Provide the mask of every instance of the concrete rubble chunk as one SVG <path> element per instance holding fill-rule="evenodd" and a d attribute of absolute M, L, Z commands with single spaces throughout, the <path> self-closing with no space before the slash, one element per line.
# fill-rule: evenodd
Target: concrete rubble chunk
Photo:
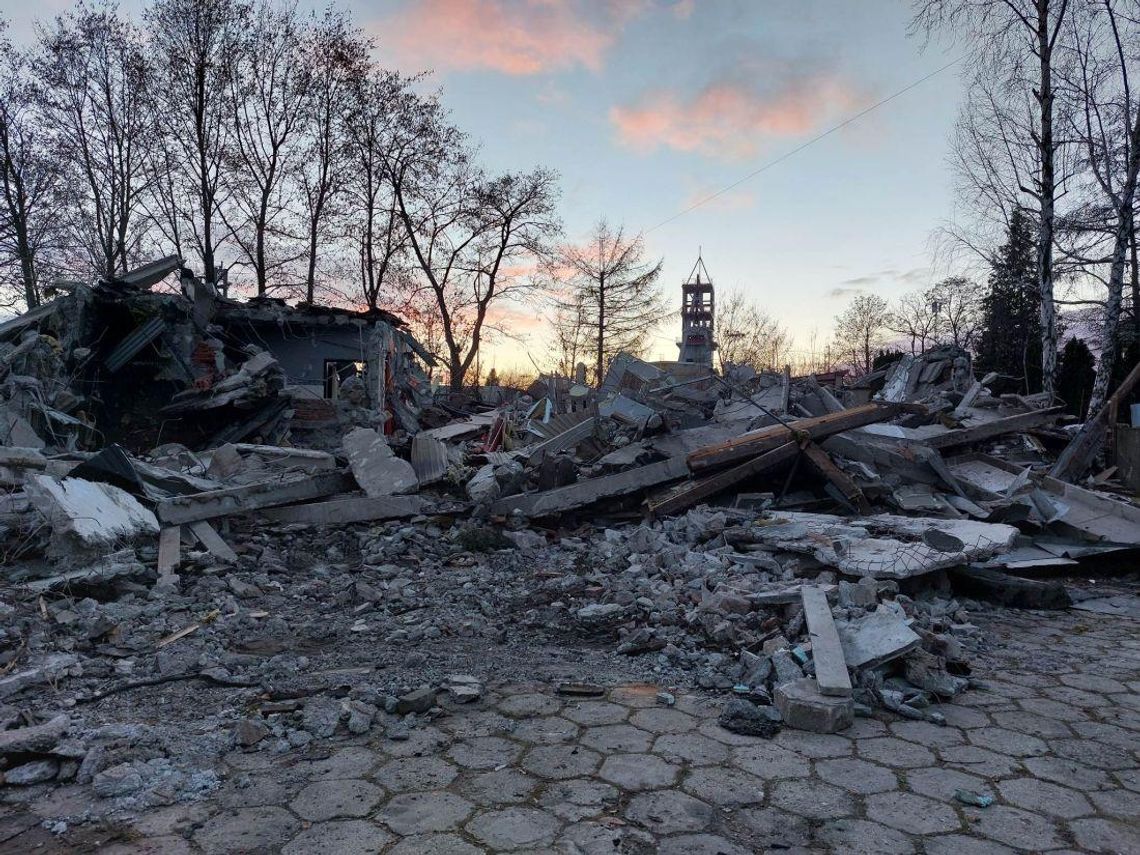
<path fill-rule="evenodd" d="M 25 483 L 25 490 L 33 506 L 49 520 L 56 534 L 73 536 L 84 546 L 97 547 L 146 534 L 157 535 L 160 526 L 153 512 L 143 506 L 130 494 L 109 484 L 92 482 L 74 478 L 57 478 L 47 475 L 34 475 Z"/>
<path fill-rule="evenodd" d="M 792 728 L 820 733 L 834 733 L 850 727 L 854 721 L 854 701 L 850 698 L 827 696 L 821 693 L 814 679 L 806 677 L 777 686 L 774 696 L 774 703 L 786 724 Z"/>
<path fill-rule="evenodd" d="M 897 609 L 884 604 L 868 615 L 852 621 L 837 621 L 836 625 L 845 660 L 849 668 L 871 668 L 909 653 L 920 644 L 921 639 L 908 625 L 906 620 Z"/>
<path fill-rule="evenodd" d="M 70 727 L 70 719 L 65 713 L 51 719 L 44 724 L 10 730 L 0 730 L 0 756 L 36 752 L 47 752 L 53 748 Z"/>
<path fill-rule="evenodd" d="M 380 497 L 412 492 L 418 487 L 418 481 L 415 471 L 410 463 L 395 456 L 386 439 L 374 429 L 360 427 L 352 430 L 343 439 L 342 448 L 349 462 L 354 478 L 369 497 Z"/>

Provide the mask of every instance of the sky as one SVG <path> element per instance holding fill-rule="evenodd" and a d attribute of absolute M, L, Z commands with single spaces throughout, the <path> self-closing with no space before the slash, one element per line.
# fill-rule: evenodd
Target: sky
<path fill-rule="evenodd" d="M 825 341 L 837 315 L 854 294 L 872 292 L 891 298 L 927 285 L 950 271 L 932 269 L 932 233 L 954 213 L 947 152 L 961 92 L 958 67 L 952 67 L 690 212 L 679 213 L 945 65 L 956 57 L 950 47 L 907 35 L 911 4 L 903 0 L 351 0 L 344 4 L 379 44 L 378 60 L 406 72 L 429 71 L 456 123 L 478 142 L 487 169 L 512 172 L 547 165 L 561 174 L 561 210 L 567 240 L 582 240 L 599 217 L 644 234 L 648 255 L 665 259 L 661 287 L 673 306 L 699 251 L 720 294 L 740 288 L 791 331 L 795 351 L 806 351 L 813 334 Z M 541 362 L 549 335 L 533 308 L 516 307 L 500 315 L 517 340 L 499 338 L 482 360 L 483 370 L 532 369 L 528 352 Z M 61 0 L 0 0 L 14 40 L 31 31 L 32 21 L 71 6 Z M 675 359 L 679 321 L 673 319 L 653 337 L 652 359 Z"/>

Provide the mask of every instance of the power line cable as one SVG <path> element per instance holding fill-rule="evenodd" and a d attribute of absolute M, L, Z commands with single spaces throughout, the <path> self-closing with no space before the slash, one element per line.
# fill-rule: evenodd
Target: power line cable
<path fill-rule="evenodd" d="M 646 233 L 654 231 L 715 199 L 804 150 L 886 104 L 933 78 L 962 61 L 966 57 L 962 56 L 957 58 L 911 83 L 805 142 L 772 160 L 727 186 L 699 200 L 647 230 Z"/>

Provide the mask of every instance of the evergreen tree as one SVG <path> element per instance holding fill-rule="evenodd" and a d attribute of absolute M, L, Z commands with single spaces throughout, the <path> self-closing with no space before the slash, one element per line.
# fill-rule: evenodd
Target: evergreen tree
<path fill-rule="evenodd" d="M 983 300 L 983 324 L 977 347 L 976 361 L 979 372 L 995 371 L 1004 376 L 1018 379 L 1017 387 L 1027 394 L 1041 389 L 1040 298 L 1036 283 L 1035 226 L 1029 214 L 1021 209 L 1015 209 L 1009 223 L 1007 242 L 999 250 L 993 263 L 988 282 L 988 292 Z"/>
<path fill-rule="evenodd" d="M 1087 344 L 1081 339 L 1072 337 L 1066 343 L 1060 356 L 1056 388 L 1058 393 L 1065 402 L 1067 411 L 1083 420 L 1086 414 L 1095 376 L 1095 359 Z"/>

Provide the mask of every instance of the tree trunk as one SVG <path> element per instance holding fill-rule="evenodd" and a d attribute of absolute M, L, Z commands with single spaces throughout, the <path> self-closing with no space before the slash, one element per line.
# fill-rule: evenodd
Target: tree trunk
<path fill-rule="evenodd" d="M 1138 253 L 1138 235 L 1134 211 L 1129 211 L 1130 222 L 1131 288 L 1132 301 L 1133 342 L 1140 343 L 1140 253 Z"/>
<path fill-rule="evenodd" d="M 605 276 L 604 272 L 599 275 L 598 320 L 598 325 L 596 347 L 596 385 L 600 388 L 603 381 L 604 363 L 604 347 L 606 315 Z"/>
<path fill-rule="evenodd" d="M 1057 348 L 1056 316 L 1053 295 L 1053 271 L 1052 254 L 1054 227 L 1054 201 L 1055 189 L 1053 111 L 1054 97 L 1051 78 L 1051 46 L 1049 20 L 1050 0 L 1037 0 L 1037 30 L 1040 66 L 1039 97 L 1040 115 L 1040 139 L 1038 144 L 1040 159 L 1040 216 L 1038 224 L 1037 267 L 1040 304 L 1042 386 L 1044 391 L 1053 394 L 1056 370 Z"/>

